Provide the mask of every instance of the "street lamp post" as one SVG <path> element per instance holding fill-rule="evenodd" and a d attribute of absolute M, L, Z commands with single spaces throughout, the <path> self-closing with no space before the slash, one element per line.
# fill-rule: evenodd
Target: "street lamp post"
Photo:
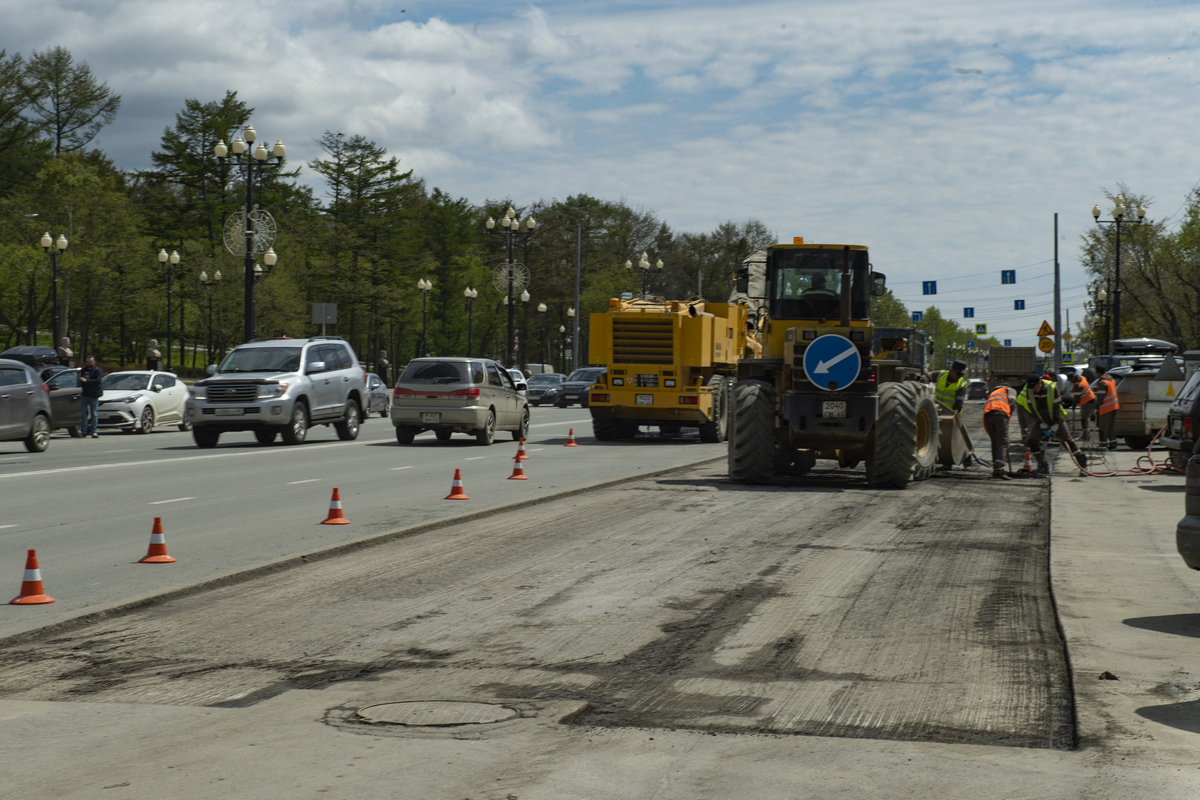
<path fill-rule="evenodd" d="M 1107 291 L 1102 287 L 1097 294 L 1097 299 L 1101 307 L 1101 313 L 1103 320 L 1103 332 L 1104 338 L 1101 344 L 1101 349 L 1107 352 L 1111 349 L 1109 343 L 1110 308 L 1107 303 L 1108 297 Z"/>
<path fill-rule="evenodd" d="M 169 257 L 164 247 L 158 255 L 158 261 L 165 271 L 167 295 L 167 324 L 166 371 L 172 372 L 172 287 L 173 277 L 181 259 L 177 251 L 172 251 Z"/>
<path fill-rule="evenodd" d="M 224 166 L 229 150 L 233 150 L 232 165 L 240 171 L 245 182 L 246 196 L 244 213 L 245 229 L 244 302 L 244 341 L 251 341 L 255 336 L 255 248 L 253 188 L 256 179 L 261 181 L 268 168 L 280 168 L 285 152 L 285 146 L 278 139 L 270 153 L 261 141 L 251 154 L 247 152 L 248 146 L 253 145 L 257 137 L 252 125 L 247 125 L 244 131 L 228 148 L 221 139 L 213 149 L 220 165 Z M 268 269 L 275 264 L 276 256 L 271 247 L 263 256 Z M 275 158 L 274 164 L 266 162 L 269 155 Z"/>
<path fill-rule="evenodd" d="M 576 313 L 574 306 L 567 308 L 567 315 L 571 324 L 571 340 L 572 346 L 571 351 L 571 355 L 568 373 L 574 369 L 578 360 L 576 356 L 578 343 L 578 328 L 574 321 Z"/>
<path fill-rule="evenodd" d="M 548 348 L 547 341 L 547 314 L 548 308 L 545 303 L 538 303 L 537 310 L 541 316 L 542 320 L 541 363 L 543 364 L 547 363 L 547 352 Z"/>
<path fill-rule="evenodd" d="M 57 348 L 59 343 L 60 334 L 59 327 L 59 306 L 57 292 L 58 277 L 57 272 L 57 257 L 67 249 L 68 243 L 65 234 L 61 234 L 55 242 L 47 231 L 40 240 L 41 245 L 50 258 L 52 277 L 52 341 L 51 346 Z M 33 336 L 36 337 L 36 326 L 34 326 Z"/>
<path fill-rule="evenodd" d="M 489 216 L 485 226 L 489 233 L 495 233 L 504 237 L 506 241 L 507 261 L 507 285 L 506 302 L 508 306 L 508 328 L 507 333 L 508 367 L 516 367 L 515 310 L 515 270 L 513 256 L 514 239 L 518 236 L 530 236 L 536 226 L 536 221 L 532 216 L 526 217 L 524 231 L 513 209 L 510 205 L 501 221 L 503 231 L 495 231 L 495 220 Z"/>
<path fill-rule="evenodd" d="M 427 296 L 432 287 L 432 282 L 421 278 L 418 283 L 418 288 L 421 293 L 422 299 L 422 309 L 423 321 L 421 343 L 419 357 L 423 357 L 427 355 Z"/>
<path fill-rule="evenodd" d="M 212 328 L 213 312 L 212 294 L 215 287 L 222 280 L 222 274 L 218 269 L 210 279 L 206 271 L 202 271 L 199 276 L 199 282 L 205 289 L 208 301 L 207 348 L 208 361 L 212 361 L 213 347 L 213 332 Z"/>
<path fill-rule="evenodd" d="M 647 285 L 651 267 L 647 253 L 643 251 L 637 265 L 642 271 L 642 285 L 641 296 L 643 300 L 647 297 Z M 653 266 L 657 270 L 663 270 L 664 264 L 659 258 Z M 633 263 L 628 259 L 624 265 L 627 270 L 631 271 L 633 267 Z"/>
<path fill-rule="evenodd" d="M 468 327 L 467 348 L 466 353 L 467 357 L 471 357 L 473 329 L 473 304 L 478 295 L 478 290 L 468 287 L 463 292 L 468 313 Z"/>
<path fill-rule="evenodd" d="M 560 338 L 560 355 L 564 362 L 567 360 L 566 347 L 566 333 L 567 329 L 565 325 L 560 324 L 559 328 Z"/>
<path fill-rule="evenodd" d="M 1113 340 L 1121 339 L 1120 316 L 1121 284 L 1120 279 L 1120 264 L 1121 250 L 1120 246 L 1121 228 L 1123 222 L 1129 223 L 1124 219 L 1126 210 L 1124 194 L 1118 194 L 1115 200 L 1111 221 L 1100 219 L 1101 210 L 1098 204 L 1092 208 L 1092 214 L 1097 224 L 1105 224 L 1113 226 L 1116 232 L 1115 247 L 1114 294 L 1112 312 Z M 1136 212 L 1136 220 L 1131 224 L 1142 224 L 1145 214 L 1145 207 L 1139 203 Z"/>

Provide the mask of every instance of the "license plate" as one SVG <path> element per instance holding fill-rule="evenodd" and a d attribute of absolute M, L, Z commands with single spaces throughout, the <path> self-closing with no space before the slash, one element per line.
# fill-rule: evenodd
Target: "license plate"
<path fill-rule="evenodd" d="M 833 418 L 842 419 L 846 418 L 846 401 L 823 401 L 822 417 L 827 418 Z"/>
<path fill-rule="evenodd" d="M 579 395 L 566 395 L 566 399 L 571 400 L 577 400 L 579 397 Z"/>
<path fill-rule="evenodd" d="M 653 395 L 647 394 L 636 394 L 636 405 L 653 405 Z"/>
<path fill-rule="evenodd" d="M 240 408 L 218 408 L 213 412 L 217 416 L 240 416 L 244 414 L 244 409 Z"/>
<path fill-rule="evenodd" d="M 440 423 L 440 412 L 423 412 L 421 415 L 421 419 L 422 423 L 431 424 L 435 424 Z"/>

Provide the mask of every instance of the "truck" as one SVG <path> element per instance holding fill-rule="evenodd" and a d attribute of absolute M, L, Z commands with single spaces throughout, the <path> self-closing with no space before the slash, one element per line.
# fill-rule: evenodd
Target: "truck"
<path fill-rule="evenodd" d="M 1038 358 L 1035 347 L 995 346 L 989 349 L 988 368 L 988 389 L 993 389 L 1001 382 L 1006 382 L 1014 388 L 1019 388 L 1024 382 L 1040 373 L 1037 366 Z"/>
<path fill-rule="evenodd" d="M 798 237 L 790 244 L 771 245 L 756 262 L 744 264 L 737 274 L 737 291 L 758 301 L 755 324 L 760 336 L 761 354 L 738 360 L 728 451 L 728 475 L 735 484 L 767 484 L 780 474 L 804 475 L 821 459 L 828 459 L 847 469 L 864 462 L 869 485 L 903 487 L 931 476 L 939 460 L 940 427 L 933 386 L 919 381 L 912 357 L 897 354 L 913 352 L 895 336 L 875 353 L 875 330 L 870 318 L 871 297 L 883 295 L 886 277 L 872 269 L 866 246 L 849 244 L 812 244 Z M 951 427 L 951 436 L 961 437 L 961 427 Z M 966 452 L 960 440 L 955 452 Z"/>
<path fill-rule="evenodd" d="M 728 431 L 731 387 L 740 359 L 758 351 L 746 304 L 708 302 L 701 298 L 680 301 L 644 296 L 630 299 L 612 298 L 607 312 L 589 315 L 589 362 L 608 368 L 591 388 L 588 399 L 596 439 L 603 441 L 633 438 L 642 426 L 657 426 L 661 434 L 676 435 L 685 427 L 698 427 L 701 440 L 709 443 L 725 442 Z"/>

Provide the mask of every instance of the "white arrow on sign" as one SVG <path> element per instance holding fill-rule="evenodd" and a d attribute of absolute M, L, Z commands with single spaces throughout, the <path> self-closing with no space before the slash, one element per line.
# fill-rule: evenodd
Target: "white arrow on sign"
<path fill-rule="evenodd" d="M 855 347 L 850 347 L 830 360 L 819 362 L 814 372 L 818 374 L 829 372 L 829 368 L 837 364 L 851 355 L 856 352 Z"/>

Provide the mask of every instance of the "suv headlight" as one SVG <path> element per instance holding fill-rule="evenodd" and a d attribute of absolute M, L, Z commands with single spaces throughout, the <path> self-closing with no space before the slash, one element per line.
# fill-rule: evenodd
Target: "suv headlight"
<path fill-rule="evenodd" d="M 192 399 L 199 400 L 206 400 L 206 391 L 207 387 L 201 386 L 193 386 L 195 385 L 187 387 L 189 395 Z"/>
<path fill-rule="evenodd" d="M 288 384 L 270 384 L 260 386 L 257 395 L 258 399 L 269 399 L 282 397 L 286 392 L 288 388 Z"/>

